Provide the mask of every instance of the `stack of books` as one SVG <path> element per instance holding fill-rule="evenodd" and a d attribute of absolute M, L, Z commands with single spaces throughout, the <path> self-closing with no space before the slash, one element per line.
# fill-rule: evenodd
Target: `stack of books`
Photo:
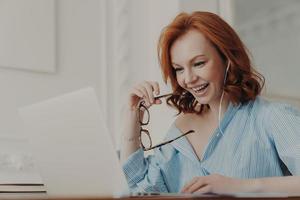
<path fill-rule="evenodd" d="M 0 193 L 46 193 L 46 188 L 44 184 L 37 168 L 34 163 L 34 160 L 31 153 L 28 147 L 28 143 L 23 139 L 16 139 L 0 137 Z"/>
<path fill-rule="evenodd" d="M 35 184 L 28 183 L 24 184 L 0 184 L 0 193 L 46 193 L 46 188 L 45 190 L 44 184 Z"/>

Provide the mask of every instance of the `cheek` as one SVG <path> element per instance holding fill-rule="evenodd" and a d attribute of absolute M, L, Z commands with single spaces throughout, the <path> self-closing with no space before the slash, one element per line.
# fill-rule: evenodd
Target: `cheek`
<path fill-rule="evenodd" d="M 177 83 L 178 83 L 180 87 L 185 88 L 184 80 L 182 76 L 178 75 L 176 77 Z"/>
<path fill-rule="evenodd" d="M 219 76 L 214 76 L 212 80 L 216 86 L 217 84 L 218 86 L 223 84 L 223 78 L 222 77 L 218 75 Z"/>
<path fill-rule="evenodd" d="M 223 85 L 223 74 L 219 72 L 221 71 L 217 70 L 213 70 L 215 71 L 210 71 L 207 75 L 208 79 L 216 85 L 218 86 Z"/>

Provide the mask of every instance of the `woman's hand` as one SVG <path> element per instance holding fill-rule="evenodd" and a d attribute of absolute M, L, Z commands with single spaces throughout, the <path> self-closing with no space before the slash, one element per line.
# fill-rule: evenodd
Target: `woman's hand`
<path fill-rule="evenodd" d="M 159 95 L 160 91 L 158 82 L 144 81 L 142 83 L 138 84 L 132 88 L 129 94 L 129 105 L 128 105 L 131 110 L 136 110 L 140 101 L 143 99 L 145 102 L 145 107 L 146 105 L 148 109 L 152 104 L 160 104 L 161 102 L 161 100 L 154 100 L 154 94 L 157 95 Z"/>
<path fill-rule="evenodd" d="M 181 192 L 186 193 L 209 193 L 224 194 L 228 193 L 245 192 L 253 192 L 253 185 L 252 180 L 248 180 L 236 179 L 224 176 L 217 174 L 213 174 L 211 175 L 200 177 L 196 177 L 186 184 L 181 191 Z"/>
<path fill-rule="evenodd" d="M 159 86 L 157 82 L 145 81 L 139 84 L 138 84 L 131 89 L 128 96 L 129 96 L 128 100 L 123 110 L 124 118 L 123 122 L 124 124 L 122 135 L 123 137 L 121 149 L 121 162 L 124 163 L 132 153 L 136 151 L 140 146 L 140 125 L 138 119 L 143 117 L 143 113 L 138 113 L 138 107 L 141 100 L 145 101 L 144 106 L 149 107 L 154 104 L 159 104 L 162 102 L 159 100 L 154 100 L 154 94 L 157 95 L 160 93 Z"/>

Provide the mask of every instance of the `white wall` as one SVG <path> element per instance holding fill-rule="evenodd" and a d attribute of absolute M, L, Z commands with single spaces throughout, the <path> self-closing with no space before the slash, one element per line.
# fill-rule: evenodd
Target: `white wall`
<path fill-rule="evenodd" d="M 299 11 L 300 7 L 300 2 L 296 0 L 287 0 L 283 1 L 277 0 L 257 0 L 253 1 L 241 0 L 235 0 L 233 3 L 235 14 L 235 27 L 251 52 L 252 54 L 254 63 L 257 68 L 266 78 L 266 89 L 263 94 L 276 99 L 283 99 L 288 102 L 296 105 L 300 107 L 300 94 L 299 90 L 300 82 L 299 76 L 300 72 L 299 64 L 300 38 L 300 15 Z"/>
<path fill-rule="evenodd" d="M 202 11 L 207 11 L 211 12 L 218 13 L 219 9 L 219 0 L 211 0 L 207 1 L 203 0 L 183 0 L 179 1 L 180 6 L 180 10 L 185 12 Z"/>
<path fill-rule="evenodd" d="M 89 85 L 94 86 L 97 90 L 99 96 L 101 96 L 100 88 L 101 80 L 101 71 L 102 61 L 101 59 L 103 26 L 102 9 L 102 1 L 94 0 L 61 0 L 56 2 L 56 10 L 57 22 L 56 27 L 57 33 L 57 61 L 57 72 L 54 74 L 40 73 L 0 68 L 0 89 L 1 93 L 0 108 L 0 135 L 22 135 L 22 129 L 21 122 L 17 113 L 17 108 L 26 105 L 36 102 Z"/>

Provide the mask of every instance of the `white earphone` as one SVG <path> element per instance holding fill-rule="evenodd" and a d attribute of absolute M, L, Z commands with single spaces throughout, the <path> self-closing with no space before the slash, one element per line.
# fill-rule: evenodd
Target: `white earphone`
<path fill-rule="evenodd" d="M 221 134 L 224 135 L 224 134 L 220 126 L 221 126 L 221 115 L 222 103 L 224 95 L 224 87 L 227 79 L 228 71 L 231 65 L 231 63 L 229 59 L 228 61 L 227 68 L 226 68 L 224 76 L 223 89 L 219 105 L 218 118 L 218 127 Z"/>

